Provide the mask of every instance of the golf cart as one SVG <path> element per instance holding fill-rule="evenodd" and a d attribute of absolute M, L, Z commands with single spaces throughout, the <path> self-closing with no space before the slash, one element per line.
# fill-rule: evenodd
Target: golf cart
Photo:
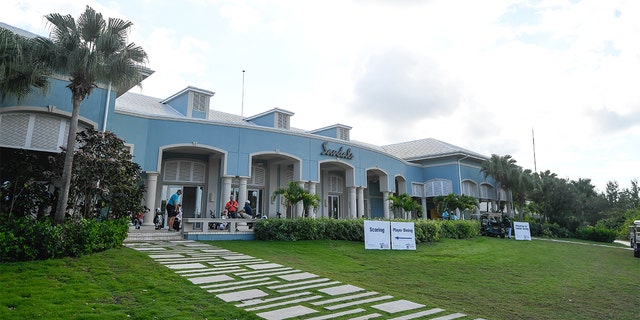
<path fill-rule="evenodd" d="M 505 231 L 502 225 L 502 218 L 501 213 L 484 213 L 480 215 L 481 228 L 480 233 L 484 236 L 491 236 L 505 238 Z"/>
<path fill-rule="evenodd" d="M 629 234 L 631 248 L 633 248 L 634 252 L 634 257 L 640 258 L 640 220 L 635 220 L 633 224 L 629 227 L 630 235 Z"/>

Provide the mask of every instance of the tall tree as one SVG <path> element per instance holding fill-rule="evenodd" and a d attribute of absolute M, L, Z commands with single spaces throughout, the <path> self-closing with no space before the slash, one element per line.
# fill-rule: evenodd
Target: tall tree
<path fill-rule="evenodd" d="M 7 96 L 15 96 L 18 100 L 30 93 L 32 88 L 46 89 L 48 85 L 47 77 L 49 73 L 49 69 L 44 64 L 33 61 L 33 42 L 29 39 L 16 34 L 9 30 L 0 27 L 0 97 L 3 101 Z"/>
<path fill-rule="evenodd" d="M 80 107 L 82 102 L 89 96 L 98 83 L 110 83 L 117 88 L 122 85 L 138 84 L 142 78 L 140 67 L 147 61 L 147 54 L 142 48 L 132 43 L 128 43 L 128 35 L 132 22 L 116 18 L 110 18 L 106 22 L 101 14 L 88 6 L 76 21 L 71 15 L 63 15 L 54 13 L 44 16 L 50 24 L 51 32 L 50 38 L 40 37 L 36 38 L 38 57 L 56 72 L 70 76 L 68 87 L 71 91 L 73 108 L 66 147 L 67 152 L 65 157 L 58 205 L 54 219 L 55 224 L 63 224 L 68 204 L 69 190 L 72 174 L 72 169 Z"/>
<path fill-rule="evenodd" d="M 482 162 L 480 171 L 483 173 L 485 179 L 490 176 L 496 181 L 498 189 L 498 198 L 497 200 L 499 209 L 501 200 L 500 193 L 500 189 L 508 190 L 510 187 L 509 183 L 514 180 L 513 176 L 517 171 L 516 160 L 509 155 L 500 156 L 492 153 L 491 159 Z"/>

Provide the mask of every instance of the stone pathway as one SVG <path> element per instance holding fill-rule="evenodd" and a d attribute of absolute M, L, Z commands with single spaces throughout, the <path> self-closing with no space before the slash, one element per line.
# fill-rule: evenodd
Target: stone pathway
<path fill-rule="evenodd" d="M 130 248 L 145 252 L 153 259 L 220 299 L 268 320 L 292 319 L 290 318 L 314 320 L 331 319 L 428 319 L 446 320 L 457 319 L 473 319 L 465 314 L 448 312 L 440 308 L 429 308 L 424 305 L 405 300 L 326 278 L 310 273 L 206 244 L 187 240 L 155 241 L 132 242 L 125 244 Z"/>

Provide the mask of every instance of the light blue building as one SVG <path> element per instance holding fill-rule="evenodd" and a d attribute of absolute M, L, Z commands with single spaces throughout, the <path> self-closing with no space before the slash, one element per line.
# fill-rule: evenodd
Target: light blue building
<path fill-rule="evenodd" d="M 392 218 L 387 197 L 391 194 L 408 193 L 426 208 L 424 218 L 439 218 L 439 213 L 434 210 L 433 197 L 453 193 L 474 196 L 483 204 L 482 209 L 496 206 L 497 188 L 493 180 L 486 180 L 480 170 L 480 166 L 487 156 L 434 139 L 426 139 L 383 146 L 378 146 L 350 140 L 350 125 L 338 124 L 322 128 L 297 129 L 290 126 L 294 112 L 277 108 L 246 117 L 210 109 L 211 101 L 215 96 L 214 92 L 190 86 L 174 94 L 168 93 L 166 97 L 153 97 L 127 92 L 129 88 L 117 92 L 108 85 L 101 85 L 81 104 L 80 127 L 113 132 L 126 141 L 136 161 L 142 167 L 147 188 L 146 207 L 159 208 L 166 199 L 178 189 L 183 190 L 182 203 L 185 218 L 219 216 L 229 195 L 234 195 L 239 203 L 249 200 L 257 213 L 272 217 L 279 213 L 286 217 L 301 216 L 304 211 L 300 204 L 292 210 L 286 208 L 282 199 L 272 197 L 273 192 L 293 181 L 322 199 L 320 208 L 308 210 L 309 216 L 340 218 Z M 65 143 L 72 106 L 66 76 L 53 76 L 49 90 L 44 93 L 36 91 L 19 101 L 10 97 L 0 104 L 0 148 L 4 150 L 19 148 L 45 152 L 58 152 Z M 151 226 L 153 217 L 147 214 L 144 223 Z M 406 213 L 405 218 L 416 218 L 415 213 Z M 502 189 L 500 199 L 509 199 Z M 145 77 L 152 74 L 152 70 L 146 70 Z"/>

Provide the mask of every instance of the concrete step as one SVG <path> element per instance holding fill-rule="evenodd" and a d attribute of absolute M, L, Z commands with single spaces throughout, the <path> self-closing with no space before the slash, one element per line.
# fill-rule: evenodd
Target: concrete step
<path fill-rule="evenodd" d="M 154 241 L 162 241 L 183 240 L 184 236 L 182 232 L 178 232 L 165 230 L 157 230 L 152 226 L 143 226 L 139 229 L 135 229 L 135 227 L 130 227 L 128 236 L 123 242 L 131 242 Z"/>

